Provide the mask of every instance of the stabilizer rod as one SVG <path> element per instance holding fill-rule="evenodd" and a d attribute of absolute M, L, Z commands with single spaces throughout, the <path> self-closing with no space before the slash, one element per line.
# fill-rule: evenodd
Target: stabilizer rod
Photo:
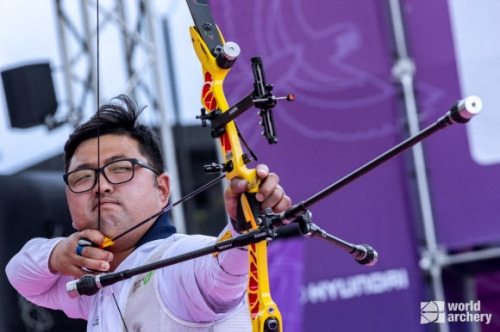
<path fill-rule="evenodd" d="M 385 162 L 443 128 L 455 123 L 465 123 L 480 112 L 482 108 L 482 103 L 481 99 L 475 96 L 470 96 L 456 102 L 447 113 L 433 124 L 384 153 L 359 168 L 311 197 L 301 202 L 296 204 L 286 211 L 281 214 L 283 218 L 289 220 L 293 220 L 305 212 L 314 204 L 325 198 Z"/>

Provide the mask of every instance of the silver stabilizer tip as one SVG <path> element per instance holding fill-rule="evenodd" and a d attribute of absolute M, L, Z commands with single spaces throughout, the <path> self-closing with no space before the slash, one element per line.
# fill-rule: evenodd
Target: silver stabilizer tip
<path fill-rule="evenodd" d="M 469 119 L 481 112 L 482 108 L 482 102 L 480 98 L 476 96 L 469 96 L 459 101 L 457 107 L 457 111 L 460 115 L 463 118 L 468 120 Z"/>

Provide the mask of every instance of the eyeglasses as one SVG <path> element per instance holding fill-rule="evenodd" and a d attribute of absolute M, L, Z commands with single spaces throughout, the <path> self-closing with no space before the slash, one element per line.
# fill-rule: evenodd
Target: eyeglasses
<path fill-rule="evenodd" d="M 134 158 L 130 158 L 128 159 L 121 159 L 110 162 L 100 168 L 85 168 L 74 170 L 63 175 L 63 179 L 73 193 L 82 193 L 91 190 L 95 185 L 97 183 L 98 173 L 102 173 L 108 182 L 112 184 L 121 184 L 132 180 L 135 173 L 135 164 L 153 171 L 156 175 L 160 175 L 160 173 L 150 166 Z"/>

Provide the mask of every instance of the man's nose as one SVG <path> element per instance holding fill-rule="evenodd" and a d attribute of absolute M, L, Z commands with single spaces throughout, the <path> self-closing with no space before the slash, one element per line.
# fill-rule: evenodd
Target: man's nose
<path fill-rule="evenodd" d="M 99 172 L 97 176 L 97 179 L 96 184 L 93 189 L 96 194 L 98 191 L 103 192 L 108 192 L 112 190 L 113 190 L 113 184 L 109 182 L 102 172 Z"/>

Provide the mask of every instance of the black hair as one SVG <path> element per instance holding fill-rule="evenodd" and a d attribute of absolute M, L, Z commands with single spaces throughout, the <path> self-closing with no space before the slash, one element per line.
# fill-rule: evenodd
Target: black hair
<path fill-rule="evenodd" d="M 136 140 L 139 144 L 139 150 L 141 154 L 147 158 L 149 163 L 160 173 L 164 173 L 164 164 L 157 133 L 151 127 L 144 125 L 139 122 L 138 118 L 145 107 L 138 108 L 137 103 L 130 97 L 122 94 L 116 97 L 112 98 L 110 103 L 101 106 L 96 114 L 95 114 L 86 122 L 77 127 L 74 132 L 70 135 L 64 147 L 64 153 L 65 171 L 68 172 L 70 161 L 77 147 L 83 142 L 89 139 L 108 134 L 126 135 Z"/>

